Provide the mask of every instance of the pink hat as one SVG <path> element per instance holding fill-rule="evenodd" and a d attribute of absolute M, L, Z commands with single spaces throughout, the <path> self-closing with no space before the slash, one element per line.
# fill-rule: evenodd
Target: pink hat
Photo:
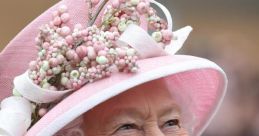
<path fill-rule="evenodd" d="M 99 104 L 136 86 L 154 80 L 163 78 L 168 86 L 170 91 L 174 91 L 185 105 L 195 121 L 190 125 L 193 135 L 200 135 L 204 130 L 216 112 L 225 94 L 227 83 L 227 79 L 223 70 L 216 64 L 206 59 L 184 55 L 174 55 L 182 46 L 192 29 L 190 25 L 172 33 L 172 18 L 168 10 L 161 4 L 153 0 L 104 0 L 100 2 L 96 0 L 76 0 L 62 0 L 38 17 L 16 36 L 0 54 L 0 95 L 1 104 L 0 117 L 0 135 L 17 136 L 46 136 L 53 135 L 86 112 Z M 164 12 L 167 21 L 160 18 L 150 4 L 156 5 Z"/>

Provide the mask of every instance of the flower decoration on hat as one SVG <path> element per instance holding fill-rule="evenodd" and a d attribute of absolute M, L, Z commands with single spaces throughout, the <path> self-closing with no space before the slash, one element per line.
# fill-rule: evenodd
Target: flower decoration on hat
<path fill-rule="evenodd" d="M 137 73 L 139 68 L 137 64 L 137 60 L 164 55 L 172 55 L 178 51 L 181 47 L 191 31 L 191 27 L 187 27 L 172 33 L 172 19 L 165 7 L 155 1 L 143 0 L 113 0 L 109 3 L 105 0 L 101 4 L 98 0 L 87 1 L 90 7 L 100 5 L 95 14 L 89 13 L 89 24 L 77 24 L 71 27 L 67 24 L 70 20 L 69 8 L 65 5 L 60 6 L 57 10 L 53 12 L 53 19 L 47 24 L 42 25 L 39 30 L 39 33 L 35 39 L 36 45 L 38 49 L 38 55 L 37 59 L 30 62 L 28 71 L 22 75 L 15 78 L 14 83 L 13 98 L 7 101 L 14 104 L 19 102 L 21 97 L 24 100 L 22 104 L 26 112 L 32 112 L 32 118 L 29 113 L 25 115 L 27 127 L 23 130 L 14 134 L 10 129 L 11 127 L 0 126 L 4 130 L 11 135 L 21 135 L 25 132 L 27 128 L 35 123 L 51 109 L 59 101 L 70 93 L 79 89 L 83 86 L 106 77 L 112 76 L 113 72 Z M 159 17 L 155 9 L 151 7 L 151 3 L 155 4 L 163 10 L 167 19 L 165 20 Z M 96 23 L 96 18 L 101 18 L 101 23 Z M 28 105 L 32 105 L 31 110 L 28 110 Z M 18 113 L 24 113 L 21 109 Z"/>

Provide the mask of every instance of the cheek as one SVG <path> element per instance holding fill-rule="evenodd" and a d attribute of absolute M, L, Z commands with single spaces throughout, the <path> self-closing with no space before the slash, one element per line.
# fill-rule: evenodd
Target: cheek
<path fill-rule="evenodd" d="M 175 133 L 167 135 L 165 136 L 189 136 L 188 131 L 186 129 L 182 128 L 180 129 L 173 132 Z"/>

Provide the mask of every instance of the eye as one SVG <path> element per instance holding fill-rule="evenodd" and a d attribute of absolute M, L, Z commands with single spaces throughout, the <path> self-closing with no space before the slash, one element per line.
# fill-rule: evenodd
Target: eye
<path fill-rule="evenodd" d="M 165 127 L 175 127 L 176 126 L 180 128 L 180 124 L 178 119 L 173 119 L 168 121 L 162 126 Z"/>
<path fill-rule="evenodd" d="M 117 131 L 130 130 L 134 129 L 138 129 L 138 126 L 134 124 L 123 124 L 125 125 L 121 125 L 117 130 Z"/>

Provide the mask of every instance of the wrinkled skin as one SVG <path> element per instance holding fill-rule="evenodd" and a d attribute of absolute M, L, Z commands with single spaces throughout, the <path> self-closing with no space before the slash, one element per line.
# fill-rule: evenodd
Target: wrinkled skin
<path fill-rule="evenodd" d="M 88 112 L 84 116 L 84 120 L 85 124 L 84 128 L 86 136 L 188 136 L 187 131 L 181 127 L 181 115 L 179 107 L 172 99 L 168 91 L 162 81 L 156 80 L 131 89 L 126 92 L 107 101 Z"/>

